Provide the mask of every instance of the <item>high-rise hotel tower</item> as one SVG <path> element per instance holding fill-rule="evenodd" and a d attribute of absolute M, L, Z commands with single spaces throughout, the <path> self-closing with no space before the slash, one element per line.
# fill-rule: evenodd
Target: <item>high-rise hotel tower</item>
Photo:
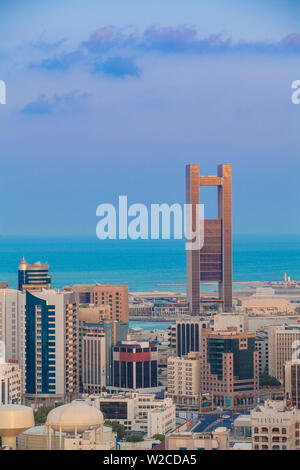
<path fill-rule="evenodd" d="M 201 301 L 200 282 L 208 282 L 217 281 L 219 285 L 219 299 L 223 304 L 223 310 L 226 312 L 231 311 L 232 305 L 232 204 L 231 181 L 231 164 L 224 164 L 218 165 L 218 169 L 217 176 L 199 176 L 199 164 L 191 164 L 186 166 L 186 203 L 191 205 L 191 216 L 190 220 L 192 231 L 195 232 L 197 227 L 197 215 L 196 211 L 201 201 L 200 186 L 216 186 L 218 193 L 218 218 L 214 219 L 204 219 L 204 243 L 202 249 L 187 250 L 187 296 L 190 308 L 190 312 L 194 315 L 199 315 L 201 312 Z"/>
<path fill-rule="evenodd" d="M 38 291 L 42 289 L 51 289 L 51 275 L 49 275 L 49 265 L 46 263 L 37 262 L 30 264 L 23 258 L 19 264 L 18 271 L 18 289 L 22 291 L 27 291 L 27 290 L 31 292 Z"/>

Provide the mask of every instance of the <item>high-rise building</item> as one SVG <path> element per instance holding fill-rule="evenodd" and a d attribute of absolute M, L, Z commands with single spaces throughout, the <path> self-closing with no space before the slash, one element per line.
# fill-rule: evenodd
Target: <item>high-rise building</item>
<path fill-rule="evenodd" d="M 175 403 L 189 405 L 199 405 L 200 389 L 200 353 L 190 352 L 189 354 L 183 357 L 172 357 L 168 358 L 167 370 L 168 378 L 168 397 L 172 398 Z"/>
<path fill-rule="evenodd" d="M 219 285 L 219 299 L 223 304 L 223 310 L 227 312 L 231 310 L 232 306 L 232 206 L 231 183 L 231 164 L 223 164 L 218 166 L 218 176 L 199 176 L 199 164 L 191 164 L 186 166 L 186 203 L 191 205 L 191 228 L 194 234 L 198 226 L 197 222 L 198 218 L 197 214 L 198 206 L 201 202 L 200 186 L 216 186 L 218 189 L 218 218 L 214 219 L 204 219 L 204 244 L 202 248 L 198 249 L 187 250 L 187 296 L 189 303 L 191 313 L 198 316 L 201 312 L 201 290 L 200 288 L 201 282 L 208 282 L 217 281 Z"/>
<path fill-rule="evenodd" d="M 79 302 L 82 304 L 92 304 L 98 306 L 110 306 L 110 319 L 124 322 L 128 321 L 128 285 L 106 285 L 98 284 L 90 285 L 84 284 L 80 285 L 66 286 L 62 289 L 69 292 L 71 291 L 79 293 Z"/>
<path fill-rule="evenodd" d="M 128 322 L 123 322 L 110 319 L 110 315 L 106 314 L 111 312 L 109 306 L 96 305 L 81 304 L 78 309 L 79 329 L 79 364 L 80 390 L 84 392 L 83 379 L 84 370 L 83 366 L 83 362 L 88 360 L 90 364 L 89 367 L 93 368 L 93 356 L 84 359 L 83 354 L 83 343 L 85 335 L 92 329 L 94 332 L 98 331 L 99 336 L 104 334 L 104 338 L 105 354 L 104 358 L 106 374 L 105 379 L 105 385 L 113 385 L 113 346 L 119 342 L 126 340 L 128 329 Z"/>
<path fill-rule="evenodd" d="M 223 331 L 214 331 L 207 328 L 202 330 L 201 351 L 201 391 L 212 393 L 216 405 L 227 407 L 252 404 L 256 402 L 259 385 L 258 353 L 255 349 L 255 337 L 254 333 L 240 333 L 234 328 Z"/>
<path fill-rule="evenodd" d="M 113 358 L 113 372 L 114 374 L 113 387 L 117 389 L 133 390 L 137 389 L 157 387 L 157 363 L 158 359 L 157 352 L 157 347 L 148 342 L 123 341 L 114 347 Z"/>
<path fill-rule="evenodd" d="M 0 289 L 0 341 L 5 342 L 5 358 L 7 363 L 12 360 L 18 362 L 23 372 L 24 372 L 24 363 L 25 359 L 24 355 L 25 347 L 25 312 L 26 294 L 15 289 Z M 24 375 L 23 377 L 23 385 L 24 383 Z"/>
<path fill-rule="evenodd" d="M 84 335 L 82 339 L 82 388 L 84 393 L 99 393 L 105 389 L 106 385 L 106 356 L 105 333 L 103 329 L 98 327 L 98 325 L 93 326 L 91 325 L 85 325 Z"/>
<path fill-rule="evenodd" d="M 287 361 L 284 366 L 284 377 L 285 395 L 287 400 L 291 402 L 293 406 L 300 410 L 300 363 L 295 361 Z"/>
<path fill-rule="evenodd" d="M 175 350 L 178 357 L 184 356 L 191 352 L 200 352 L 201 334 L 202 328 L 208 327 L 208 322 L 204 321 L 199 318 L 191 318 L 189 319 L 176 320 L 176 324 L 171 325 L 170 332 L 170 344 Z"/>
<path fill-rule="evenodd" d="M 261 375 L 265 372 L 269 373 L 269 348 L 268 335 L 267 331 L 263 330 L 261 330 L 256 332 L 255 343 L 255 348 L 258 352 L 259 374 Z"/>
<path fill-rule="evenodd" d="M 24 256 L 19 265 L 18 272 L 18 289 L 25 291 L 38 291 L 41 289 L 51 289 L 51 275 L 49 275 L 49 265 L 46 263 L 36 262 L 31 264 L 27 263 Z"/>
<path fill-rule="evenodd" d="M 293 357 L 293 353 L 295 350 L 294 345 L 297 349 L 297 343 L 300 339 L 300 325 L 282 325 L 278 326 L 270 326 L 268 330 L 269 342 L 269 374 L 275 377 L 283 383 L 284 366 L 287 361 L 291 361 Z"/>
<path fill-rule="evenodd" d="M 28 403 L 33 401 L 41 403 L 54 403 L 58 401 L 66 401 L 76 398 L 79 386 L 78 369 L 78 321 L 75 295 L 71 293 L 64 293 L 52 290 L 44 290 L 33 294 L 27 291 L 26 296 L 25 331 L 25 396 Z"/>

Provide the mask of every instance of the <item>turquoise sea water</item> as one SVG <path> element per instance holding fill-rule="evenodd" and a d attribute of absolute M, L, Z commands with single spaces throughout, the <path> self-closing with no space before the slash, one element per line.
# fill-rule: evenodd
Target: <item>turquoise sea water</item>
<path fill-rule="evenodd" d="M 79 237 L 49 238 L 10 238 L 0 237 L 0 281 L 9 281 L 11 288 L 16 287 L 18 266 L 23 254 L 28 262 L 41 261 L 48 262 L 53 279 L 53 286 L 59 288 L 65 285 L 76 283 L 91 283 L 95 282 L 128 284 L 131 291 L 172 290 L 185 290 L 185 286 L 157 286 L 157 284 L 185 284 L 186 256 L 183 241 L 173 240 L 113 240 L 101 241 L 96 238 Z M 282 280 L 285 270 L 294 280 L 300 280 L 300 236 L 274 236 L 244 236 L 240 235 L 233 238 L 233 272 L 235 281 L 268 280 Z"/>
<path fill-rule="evenodd" d="M 138 328 L 143 330 L 147 330 L 151 331 L 156 330 L 167 330 L 172 323 L 175 323 L 173 322 L 165 322 L 145 321 L 130 321 L 129 323 L 129 327 L 133 329 Z"/>

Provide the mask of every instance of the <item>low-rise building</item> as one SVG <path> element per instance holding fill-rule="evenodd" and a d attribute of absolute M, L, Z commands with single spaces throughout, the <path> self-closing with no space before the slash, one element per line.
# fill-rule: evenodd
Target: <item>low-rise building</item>
<path fill-rule="evenodd" d="M 192 451 L 203 450 L 229 450 L 229 436 L 230 432 L 228 428 L 220 427 L 211 432 L 196 433 L 190 432 L 185 432 L 175 433 L 171 434 L 166 437 L 165 446 L 165 450 L 188 450 Z"/>
<path fill-rule="evenodd" d="M 289 406 L 286 401 L 275 401 L 267 400 L 263 406 L 259 406 L 251 411 L 252 443 L 253 450 L 295 450 L 300 449 L 300 413 L 295 407 Z"/>
<path fill-rule="evenodd" d="M 22 373 L 17 361 L 13 361 L 8 363 L 0 363 L 0 405 L 13 404 L 21 404 L 22 394 Z"/>
<path fill-rule="evenodd" d="M 132 393 L 112 394 L 104 393 L 97 395 L 91 395 L 83 400 L 98 408 L 103 414 L 108 421 L 117 421 L 124 425 L 126 431 L 131 431 L 146 433 L 149 438 L 156 434 L 166 434 L 176 429 L 176 410 L 175 406 L 170 398 L 160 399 L 155 398 L 155 394 L 141 393 Z"/>

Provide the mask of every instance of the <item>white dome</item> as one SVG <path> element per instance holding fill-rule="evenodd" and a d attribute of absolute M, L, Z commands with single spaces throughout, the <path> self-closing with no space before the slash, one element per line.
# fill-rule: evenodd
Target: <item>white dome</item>
<path fill-rule="evenodd" d="M 85 430 L 92 428 L 97 428 L 103 425 L 104 421 L 103 414 L 96 407 L 83 403 L 76 403 L 76 402 L 57 407 L 48 413 L 46 424 L 50 426 L 55 430 L 60 430 L 67 432 L 74 432 L 76 428 L 78 432 L 82 432 Z"/>

